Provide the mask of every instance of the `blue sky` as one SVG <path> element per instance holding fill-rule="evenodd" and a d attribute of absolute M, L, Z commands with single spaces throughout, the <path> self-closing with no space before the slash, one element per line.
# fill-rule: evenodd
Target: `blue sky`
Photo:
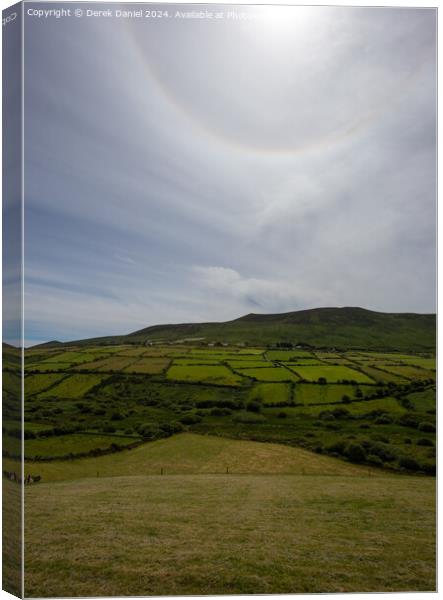
<path fill-rule="evenodd" d="M 300 7 L 241 7 L 255 18 L 243 22 L 171 19 L 26 19 L 25 73 L 26 79 L 25 130 L 25 302 L 27 343 L 126 333 L 152 324 L 232 319 L 250 312 L 279 312 L 322 306 L 356 305 L 385 312 L 434 312 L 435 303 L 435 12 L 431 10 Z"/>

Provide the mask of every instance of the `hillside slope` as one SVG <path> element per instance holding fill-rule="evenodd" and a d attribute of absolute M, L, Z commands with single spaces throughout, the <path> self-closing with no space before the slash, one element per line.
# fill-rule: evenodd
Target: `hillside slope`
<path fill-rule="evenodd" d="M 436 341 L 436 318 L 435 314 L 389 313 L 376 312 L 356 307 L 321 308 L 278 314 L 250 314 L 228 322 L 210 323 L 167 324 L 148 327 L 123 336 L 112 336 L 79 341 L 75 343 L 131 343 L 168 342 L 193 339 L 201 339 L 206 342 L 217 342 L 259 344 L 286 343 L 299 344 L 307 344 L 318 347 L 356 348 L 394 350 L 434 351 Z"/>

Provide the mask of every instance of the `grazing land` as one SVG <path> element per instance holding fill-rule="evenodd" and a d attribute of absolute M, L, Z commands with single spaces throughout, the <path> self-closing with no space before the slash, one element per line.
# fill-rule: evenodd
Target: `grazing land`
<path fill-rule="evenodd" d="M 59 482 L 44 483 L 26 488 L 26 596 L 136 595 L 193 594 L 405 591 L 435 589 L 435 481 L 431 478 L 391 475 L 296 449 L 273 445 L 182 435 L 120 454 L 123 461 L 112 470 L 112 457 L 101 457 L 95 465 L 87 466 L 93 459 L 75 461 L 77 473 L 50 465 Z M 166 465 L 166 473 L 160 476 L 160 465 Z M 233 473 L 226 474 L 225 465 L 230 464 Z M 109 471 L 101 473 L 107 460 Z M 180 474 L 165 474 L 176 469 Z M 275 474 L 276 464 L 282 473 Z"/>
<path fill-rule="evenodd" d="M 431 335 L 425 333 L 429 319 L 411 321 L 396 343 L 362 344 L 362 321 L 367 319 L 379 340 L 385 335 L 375 322 L 394 328 L 393 322 L 356 311 L 346 315 L 351 319 L 340 338 L 350 335 L 346 345 L 325 343 L 328 319 L 333 318 L 335 329 L 342 313 L 291 316 L 287 331 L 311 332 L 310 342 L 263 342 L 271 330 L 277 335 L 287 327 L 263 314 L 263 331 L 257 334 L 257 314 L 236 321 L 235 332 L 256 331 L 252 337 L 183 341 L 194 336 L 179 326 L 165 326 L 163 341 L 147 339 L 147 329 L 130 336 L 42 346 L 25 351 L 25 475 L 39 482 L 25 487 L 26 513 L 26 596 L 124 595 L 435 590 L 436 371 Z M 19 356 L 15 348 L 4 346 L 3 431 L 3 469 L 8 473 L 19 473 L 21 444 Z M 16 577 L 16 547 L 4 564 L 9 578 Z M 6 482 L 10 494 L 20 488 L 12 481 Z M 320 335 L 322 344 L 312 343 Z M 180 338 L 170 339 L 174 330 Z"/>

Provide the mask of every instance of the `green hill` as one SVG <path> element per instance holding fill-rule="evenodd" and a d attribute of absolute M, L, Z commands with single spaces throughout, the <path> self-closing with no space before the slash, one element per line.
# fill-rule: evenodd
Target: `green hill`
<path fill-rule="evenodd" d="M 144 344 L 152 342 L 166 342 L 191 341 L 256 344 L 262 345 L 282 343 L 308 345 L 316 347 L 359 348 L 369 349 L 434 351 L 436 340 L 436 318 L 435 314 L 389 313 L 376 312 L 356 307 L 321 308 L 278 314 L 250 314 L 228 322 L 173 324 L 151 326 L 123 336 L 113 336 L 77 341 L 76 344 L 102 343 L 107 344 L 125 343 Z"/>

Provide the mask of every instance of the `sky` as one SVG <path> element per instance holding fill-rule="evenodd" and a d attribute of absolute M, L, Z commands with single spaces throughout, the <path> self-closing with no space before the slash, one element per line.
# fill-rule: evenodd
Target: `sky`
<path fill-rule="evenodd" d="M 168 18 L 25 18 L 25 343 L 127 333 L 153 324 L 230 320 L 248 313 L 273 313 L 325 306 L 359 306 L 379 312 L 435 312 L 436 76 L 435 10 L 418 9 L 327 7 L 237 7 L 247 18 L 227 18 L 232 7 L 219 6 L 223 19 L 182 18 L 175 15 L 197 7 L 168 5 Z M 130 10 L 137 7 L 102 4 L 93 7 Z"/>

